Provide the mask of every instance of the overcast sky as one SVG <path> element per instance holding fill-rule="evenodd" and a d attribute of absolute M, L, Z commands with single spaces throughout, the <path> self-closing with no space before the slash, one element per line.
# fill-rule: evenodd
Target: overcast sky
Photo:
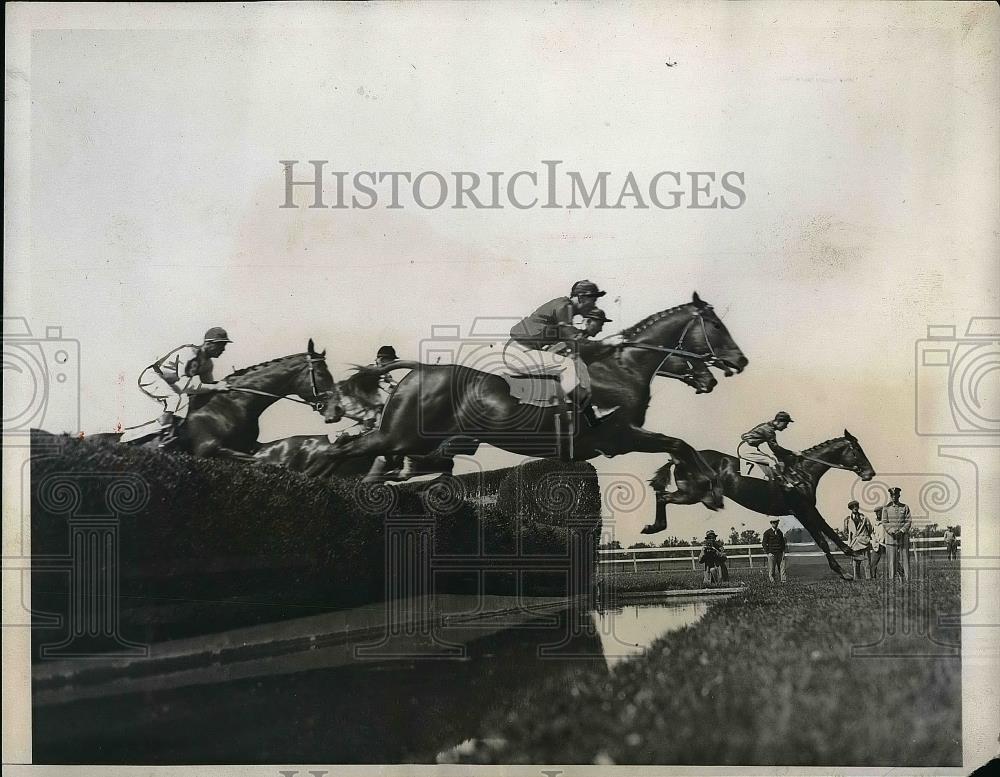
<path fill-rule="evenodd" d="M 932 324 L 954 324 L 962 335 L 970 317 L 998 315 L 998 140 L 995 6 L 797 4 L 647 6 L 524 4 L 250 8 L 236 25 L 231 12 L 178 8 L 173 19 L 65 17 L 60 26 L 93 29 L 39 30 L 30 38 L 30 69 L 7 77 L 13 100 L 30 103 L 30 243 L 7 263 L 8 314 L 28 317 L 35 332 L 54 324 L 81 343 L 82 429 L 97 432 L 151 418 L 157 409 L 133 388 L 138 371 L 171 347 L 198 339 L 209 325 L 224 325 L 236 342 L 222 358 L 219 373 L 303 349 L 310 336 L 328 350 L 336 376 L 389 342 L 405 359 L 439 323 L 469 327 L 476 316 L 522 316 L 586 276 L 605 287 L 612 330 L 689 299 L 694 289 L 715 306 L 751 362 L 705 397 L 678 383 L 657 378 L 647 426 L 702 447 L 734 451 L 741 432 L 784 408 L 797 420 L 781 439 L 796 450 L 852 430 L 880 473 L 958 473 L 937 457 L 937 439 L 915 435 L 915 344 Z M 619 184 L 630 169 L 642 180 L 662 170 L 744 172 L 746 203 L 737 210 L 359 210 L 282 210 L 282 159 L 326 159 L 339 170 L 540 171 L 546 158 L 589 176 L 606 169 Z M 744 523 L 760 530 L 767 521 L 732 505 L 716 516 L 699 506 L 672 509 L 668 533 L 685 537 Z M 331 431 L 317 416 L 287 402 L 264 416 L 263 438 Z M 820 505 L 831 523 L 842 521 L 854 476 L 834 471 L 822 482 Z M 616 474 L 646 480 L 664 457 L 635 454 L 595 463 L 608 486 Z M 653 513 L 650 500 L 614 515 L 615 534 L 627 545 Z M 994 420 L 998 399 L 995 369 L 979 390 Z M 490 467 L 517 458 L 486 451 L 477 458 Z M 903 477 L 904 499 L 922 483 L 918 475 Z M 935 397 L 946 403 L 947 380 L 938 380 Z"/>

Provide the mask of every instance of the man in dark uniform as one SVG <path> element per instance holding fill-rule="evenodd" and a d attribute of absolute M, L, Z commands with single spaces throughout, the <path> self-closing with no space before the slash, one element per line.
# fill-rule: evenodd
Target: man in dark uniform
<path fill-rule="evenodd" d="M 597 299 L 607 293 L 587 279 L 573 283 L 569 297 L 558 297 L 546 303 L 516 324 L 510 331 L 511 339 L 505 348 L 504 357 L 509 369 L 516 373 L 529 374 L 557 375 L 568 402 L 575 403 L 591 427 L 600 423 L 590 402 L 590 382 L 588 372 L 575 347 L 575 343 L 586 335 L 572 324 L 575 315 L 585 316 L 595 308 Z M 620 336 L 604 339 L 606 344 L 619 345 L 623 341 Z"/>

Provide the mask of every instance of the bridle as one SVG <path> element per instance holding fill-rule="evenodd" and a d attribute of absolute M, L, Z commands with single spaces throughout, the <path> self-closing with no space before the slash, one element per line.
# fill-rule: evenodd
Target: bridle
<path fill-rule="evenodd" d="M 622 346 L 654 351 L 700 361 L 707 367 L 715 367 L 721 370 L 728 376 L 733 373 L 715 351 L 708 333 L 703 314 L 705 310 L 712 310 L 711 305 L 695 310 L 679 336 L 676 346 L 672 348 L 631 341 L 623 342 Z M 684 342 L 696 321 L 701 326 L 707 349 L 707 353 L 697 353 L 684 348 Z M 693 370 L 689 369 L 683 373 L 676 373 L 659 369 L 655 372 L 660 375 L 677 378 L 682 380 L 689 379 L 694 381 L 697 377 Z"/>
<path fill-rule="evenodd" d="M 833 462 L 826 461 L 822 459 L 802 453 L 798 454 L 798 457 L 804 459 L 816 462 L 830 467 L 853 472 L 856 474 L 860 475 L 860 465 L 856 463 L 854 466 L 848 466 Z M 845 439 L 845 441 L 850 443 L 850 440 Z"/>
<path fill-rule="evenodd" d="M 316 370 L 316 364 L 325 364 L 326 360 L 323 355 L 306 354 L 306 360 L 309 367 L 310 384 L 313 398 L 309 401 L 296 397 L 281 395 L 261 390 L 242 387 L 231 386 L 229 390 L 281 399 L 310 406 L 318 413 L 324 412 L 329 401 L 336 393 L 335 388 L 320 394 L 318 390 Z"/>

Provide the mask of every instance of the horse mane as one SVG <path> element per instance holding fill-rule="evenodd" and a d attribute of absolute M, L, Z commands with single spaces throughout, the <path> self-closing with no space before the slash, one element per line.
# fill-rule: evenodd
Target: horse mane
<path fill-rule="evenodd" d="M 342 393 L 352 396 L 357 396 L 358 393 L 366 394 L 370 394 L 377 389 L 383 373 L 374 368 L 368 366 L 358 365 L 353 368 L 354 372 L 351 376 L 345 379 L 338 384 Z"/>
<path fill-rule="evenodd" d="M 240 377 L 257 370 L 284 361 L 307 356 L 309 354 L 303 353 L 298 353 L 285 356 L 279 357 L 263 362 L 233 371 L 229 375 L 225 376 L 226 379 Z"/>
<path fill-rule="evenodd" d="M 682 309 L 688 308 L 696 303 L 692 302 L 687 302 L 682 304 L 654 313 L 630 327 L 621 331 L 622 335 L 627 338 L 631 338 L 643 332 L 653 324 Z"/>
<path fill-rule="evenodd" d="M 841 436 L 839 437 L 831 438 L 829 439 L 814 445 L 802 451 L 803 454 L 808 454 L 831 443 L 837 442 L 848 441 L 846 437 Z"/>

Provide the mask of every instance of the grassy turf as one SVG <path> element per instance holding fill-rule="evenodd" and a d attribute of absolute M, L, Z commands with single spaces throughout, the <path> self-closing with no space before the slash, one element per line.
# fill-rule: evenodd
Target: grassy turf
<path fill-rule="evenodd" d="M 777 586 L 747 573 L 745 592 L 714 605 L 701 621 L 656 640 L 645 655 L 609 670 L 591 665 L 554 676 L 515 708 L 498 713 L 483 729 L 493 744 L 479 747 L 473 759 L 480 762 L 523 763 L 822 765 L 961 765 L 961 678 L 957 628 L 938 628 L 936 616 L 959 613 L 959 577 L 957 569 L 938 562 L 927 566 L 907 590 L 897 583 L 887 595 L 882 581 L 845 582 L 829 576 Z M 887 636 L 884 624 L 888 605 L 909 607 L 910 638 Z M 869 655 L 852 657 L 852 648 L 866 650 Z M 923 618 L 932 625 L 927 636 Z"/>

